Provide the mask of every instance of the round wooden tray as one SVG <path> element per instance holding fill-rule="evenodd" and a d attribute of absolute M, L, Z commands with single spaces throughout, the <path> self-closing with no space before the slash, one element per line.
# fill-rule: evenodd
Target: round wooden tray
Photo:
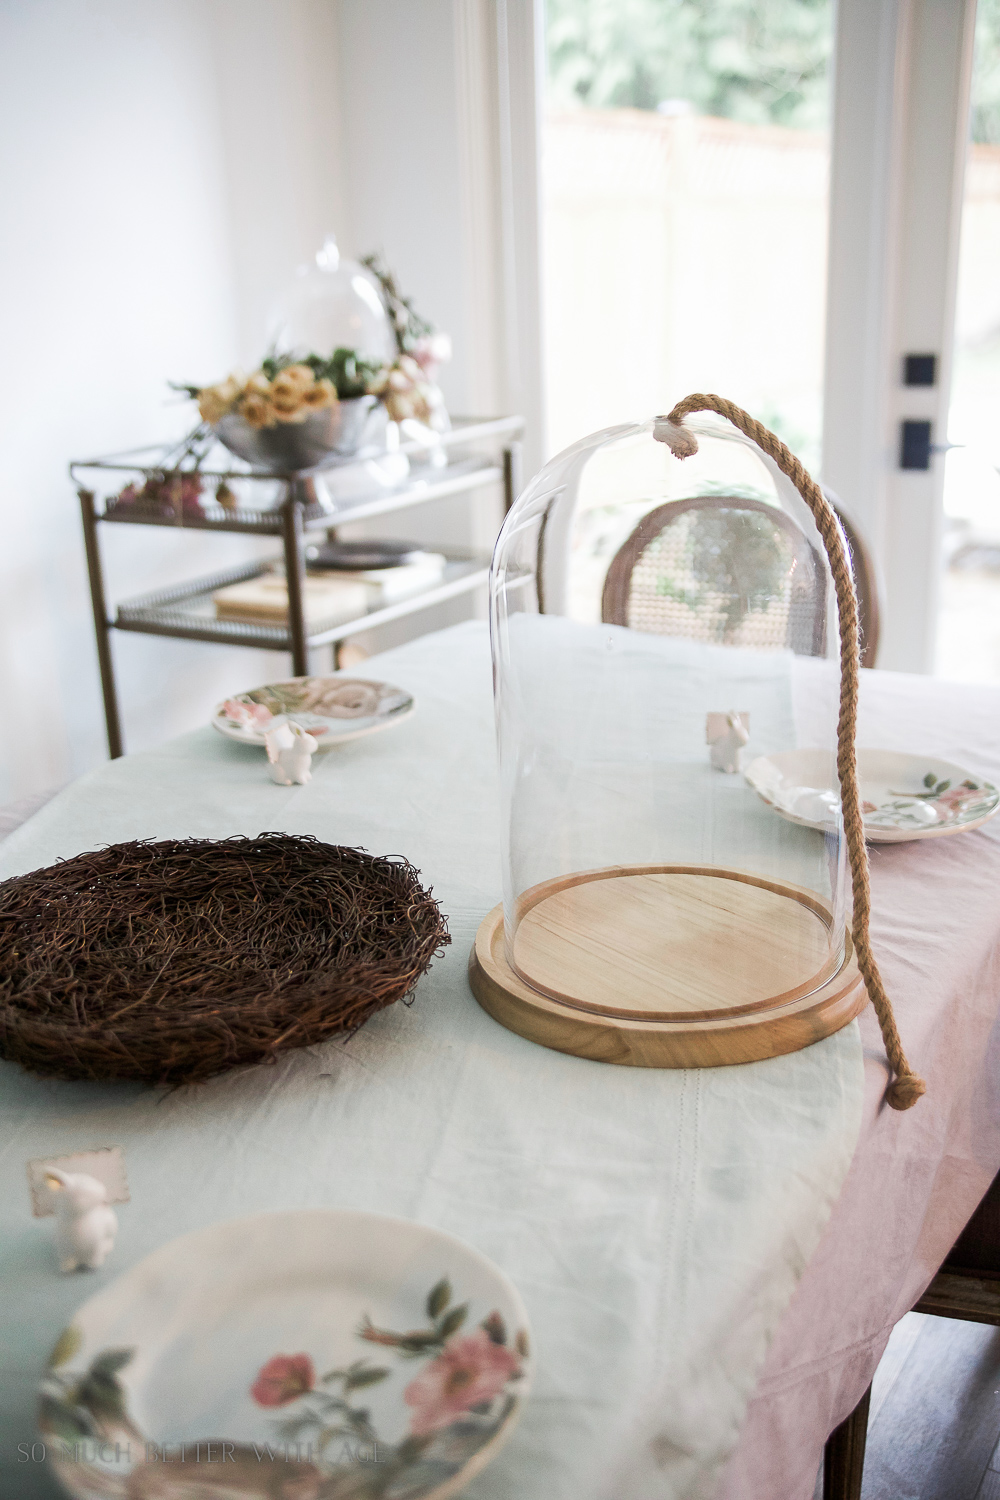
<path fill-rule="evenodd" d="M 830 958 L 832 912 L 815 892 L 745 872 L 709 866 L 621 866 L 576 874 L 536 886 L 521 897 L 511 963 L 504 949 L 503 907 L 497 906 L 482 922 L 470 960 L 470 982 L 479 1004 L 506 1027 L 539 1044 L 595 1060 L 646 1067 L 696 1067 L 741 1063 L 798 1050 L 842 1028 L 868 1001 L 848 932 L 844 934 L 844 957 Z"/>

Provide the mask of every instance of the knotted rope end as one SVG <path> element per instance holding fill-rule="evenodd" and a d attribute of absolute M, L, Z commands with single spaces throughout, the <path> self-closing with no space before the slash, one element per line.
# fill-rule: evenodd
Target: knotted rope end
<path fill-rule="evenodd" d="M 899 1075 L 887 1090 L 886 1100 L 893 1109 L 900 1111 L 910 1108 L 926 1091 L 925 1081 L 916 1074 L 907 1072 Z"/>
<path fill-rule="evenodd" d="M 698 442 L 694 434 L 678 423 L 672 421 L 670 416 L 661 416 L 654 418 L 653 436 L 655 440 L 665 443 L 676 458 L 683 459 L 693 456 L 698 452 Z"/>

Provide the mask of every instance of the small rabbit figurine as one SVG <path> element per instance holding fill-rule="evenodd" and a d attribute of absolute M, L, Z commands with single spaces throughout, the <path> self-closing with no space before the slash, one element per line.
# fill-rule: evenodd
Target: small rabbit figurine
<path fill-rule="evenodd" d="M 45 1175 L 45 1184 L 56 1194 L 56 1245 L 61 1272 L 66 1273 L 79 1269 L 96 1269 L 100 1267 L 113 1247 L 118 1227 L 117 1216 L 109 1204 L 108 1190 L 104 1184 L 92 1176 L 81 1173 L 66 1173 L 51 1168 Z"/>
<path fill-rule="evenodd" d="M 285 721 L 265 732 L 265 741 L 269 763 L 269 770 L 272 780 L 280 786 L 306 785 L 311 779 L 310 763 L 312 755 L 317 750 L 317 741 L 298 724 L 292 721 Z"/>
<path fill-rule="evenodd" d="M 706 737 L 711 747 L 710 757 L 712 766 L 721 771 L 732 774 L 740 771 L 743 757 L 742 752 L 749 740 L 748 715 L 731 711 L 726 714 L 708 714 Z"/>

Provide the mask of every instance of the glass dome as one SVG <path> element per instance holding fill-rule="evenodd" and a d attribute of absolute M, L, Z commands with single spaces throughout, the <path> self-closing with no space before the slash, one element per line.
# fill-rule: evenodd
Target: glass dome
<path fill-rule="evenodd" d="M 502 807 L 504 892 L 502 959 L 517 993 L 544 997 L 551 1017 L 561 1008 L 646 1022 L 714 1024 L 712 1020 L 786 1010 L 836 983 L 851 959 L 847 867 L 836 778 L 836 738 L 840 679 L 836 601 L 823 543 L 806 503 L 773 461 L 726 421 L 704 415 L 684 424 L 697 437 L 698 453 L 681 460 L 664 441 L 664 419 L 606 429 L 573 445 L 544 466 L 510 511 L 497 542 L 491 578 L 491 622 Z M 743 1055 L 789 1050 L 803 1040 Z"/>
<path fill-rule="evenodd" d="M 334 236 L 327 236 L 313 263 L 300 267 L 273 309 L 271 339 L 276 352 L 303 355 L 314 353 L 327 357 L 338 348 L 352 349 L 373 362 L 392 364 L 396 357 L 396 339 L 375 277 L 360 263 L 342 259 Z"/>

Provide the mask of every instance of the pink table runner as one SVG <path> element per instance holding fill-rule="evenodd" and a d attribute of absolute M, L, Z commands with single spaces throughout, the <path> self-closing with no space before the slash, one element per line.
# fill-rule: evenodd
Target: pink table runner
<path fill-rule="evenodd" d="M 826 1438 L 856 1405 L 871 1380 L 893 1326 L 918 1300 L 1000 1168 L 1000 817 L 979 831 L 923 842 L 872 847 L 873 940 L 909 1058 L 927 1083 L 927 1096 L 902 1115 L 882 1105 L 887 1073 L 878 1025 L 870 1006 L 861 1018 L 866 1070 L 866 1107 L 858 1148 L 839 1201 L 772 1343 L 734 1455 L 719 1489 L 718 1500 L 809 1500 Z M 995 782 L 1000 781 L 1000 690 L 901 675 L 864 672 L 862 678 L 860 745 L 941 755 Z"/>

